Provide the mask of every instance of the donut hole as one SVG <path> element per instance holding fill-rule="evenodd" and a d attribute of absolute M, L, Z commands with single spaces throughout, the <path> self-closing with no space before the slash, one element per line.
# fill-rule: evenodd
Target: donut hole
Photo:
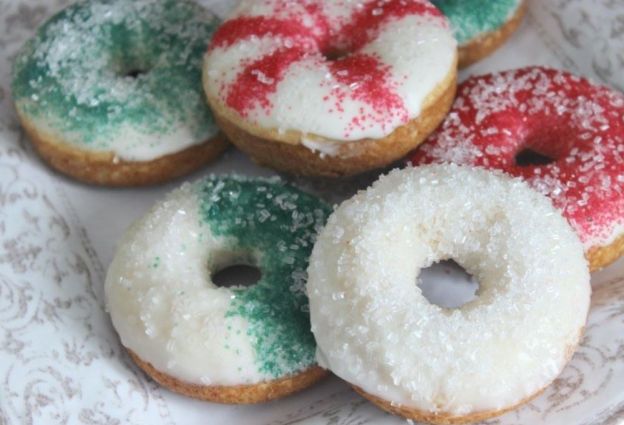
<path fill-rule="evenodd" d="M 253 286 L 261 280 L 262 276 L 262 272 L 259 266 L 258 258 L 254 253 L 243 250 L 225 248 L 212 250 L 207 266 L 211 282 L 215 287 L 233 288 L 238 287 L 240 288 Z"/>
<path fill-rule="evenodd" d="M 131 58 L 118 59 L 113 61 L 113 72 L 120 78 L 125 78 L 135 80 L 147 75 L 154 66 L 151 60 L 147 60 L 144 58 L 133 57 Z"/>
<path fill-rule="evenodd" d="M 541 166 L 550 164 L 556 161 L 556 159 L 541 153 L 531 148 L 524 148 L 518 152 L 515 156 L 515 161 L 516 165 L 521 167 L 534 166 Z"/>
<path fill-rule="evenodd" d="M 422 269 L 417 279 L 417 285 L 428 302 L 443 308 L 450 309 L 456 309 L 475 300 L 478 296 L 480 286 L 477 280 L 460 265 L 453 260 L 445 260 L 436 263 L 426 268 Z"/>
<path fill-rule="evenodd" d="M 136 79 L 147 73 L 148 71 L 142 69 L 136 68 L 128 70 L 123 74 L 123 77 L 129 78 Z"/>
<path fill-rule="evenodd" d="M 519 143 L 514 157 L 516 166 L 523 167 L 536 167 L 545 166 L 554 163 L 563 158 L 567 157 L 573 148 L 578 137 L 575 130 L 566 122 L 550 122 L 547 121 L 535 123 L 535 128 L 530 129 L 528 133 Z"/>
<path fill-rule="evenodd" d="M 323 51 L 322 53 L 326 60 L 331 61 L 337 61 L 349 55 L 349 52 L 344 50 L 333 48 Z"/>
<path fill-rule="evenodd" d="M 233 264 L 221 268 L 214 272 L 211 277 L 212 281 L 216 286 L 229 288 L 232 287 L 249 287 L 255 285 L 262 277 L 262 272 L 258 266 L 247 264 Z"/>

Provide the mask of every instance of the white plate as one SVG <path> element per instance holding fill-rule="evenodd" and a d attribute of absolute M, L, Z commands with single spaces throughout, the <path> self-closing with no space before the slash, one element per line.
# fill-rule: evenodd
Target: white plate
<path fill-rule="evenodd" d="M 286 400 L 250 407 L 221 406 L 180 397 L 158 387 L 133 366 L 121 348 L 103 306 L 102 283 L 116 241 L 128 225 L 175 184 L 151 189 L 116 190 L 88 187 L 56 175 L 40 162 L 20 131 L 9 97 L 10 65 L 16 51 L 42 21 L 67 2 L 62 0 L 0 0 L 0 424 L 41 424 L 64 423 L 105 424 L 288 424 L 295 423 L 328 424 L 403 423 L 400 419 L 386 415 L 353 393 L 348 386 L 334 378 Z M 624 422 L 624 260 L 593 276 L 594 296 L 586 336 L 580 349 L 558 380 L 535 401 L 488 424 L 618 424 Z M 528 18 L 513 39 L 493 56 L 463 72 L 461 76 L 532 64 L 541 64 L 567 68 L 620 88 L 624 87 L 624 0 L 537 0 L 532 3 Z M 375 178 L 374 174 L 360 178 L 335 182 L 295 179 L 299 183 L 337 202 Z M 257 167 L 233 149 L 205 172 L 235 172 L 267 176 L 273 172 Z M 203 1 L 222 17 L 235 2 L 224 0 Z"/>

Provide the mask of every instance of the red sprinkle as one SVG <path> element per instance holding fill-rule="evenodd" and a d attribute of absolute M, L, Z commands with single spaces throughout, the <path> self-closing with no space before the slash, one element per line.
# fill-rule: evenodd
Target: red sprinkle
<path fill-rule="evenodd" d="M 439 18 L 443 18 L 443 13 L 429 2 L 408 0 L 375 0 L 367 3 L 352 16 L 350 22 L 343 27 L 340 32 L 340 38 L 346 41 L 347 49 L 351 51 L 356 50 L 360 48 L 375 38 L 378 34 L 380 27 L 391 19 L 398 19 L 410 15 L 414 15 L 429 16 Z"/>
<path fill-rule="evenodd" d="M 372 107 L 375 114 L 361 115 L 353 119 L 351 129 L 387 122 L 389 117 L 398 115 L 406 122 L 408 118 L 402 99 L 395 93 L 396 85 L 391 82 L 391 70 L 374 57 L 356 53 L 359 48 L 376 38 L 383 23 L 409 15 L 421 15 L 439 18 L 444 22 L 441 12 L 426 0 L 375 0 L 363 2 L 362 7 L 355 7 L 352 16 L 344 22 L 330 22 L 323 12 L 324 1 L 316 0 L 302 2 L 302 8 L 293 7 L 288 0 L 276 0 L 271 3 L 273 7 L 272 16 L 239 17 L 225 22 L 213 36 L 210 49 L 226 48 L 241 40 L 268 36 L 290 42 L 292 47 L 284 47 L 260 59 L 247 64 L 225 94 L 227 105 L 244 116 L 257 106 L 269 110 L 273 107 L 268 97 L 277 90 L 277 86 L 291 65 L 305 57 L 306 53 L 319 56 L 348 55 L 338 59 L 325 61 L 336 81 L 350 87 L 332 90 L 332 99 L 325 99 L 332 104 L 327 110 L 345 111 L 342 105 L 347 98 L 366 103 Z M 325 66 L 320 60 L 319 67 Z"/>
<path fill-rule="evenodd" d="M 383 125 L 389 115 L 395 114 L 400 115 L 403 121 L 408 121 L 408 114 L 404 107 L 402 99 L 395 93 L 390 81 L 390 67 L 381 63 L 378 59 L 370 55 L 358 54 L 353 54 L 329 63 L 329 68 L 335 80 L 346 86 L 350 87 L 349 97 L 362 102 L 371 106 L 376 116 L 362 117 L 355 117 L 352 123 L 353 127 L 363 127 L 363 117 Z M 339 88 L 332 91 L 336 101 L 336 110 L 343 111 L 341 103 L 348 94 Z"/>
<path fill-rule="evenodd" d="M 298 38 L 305 37 L 316 40 L 317 38 L 310 29 L 305 27 L 299 22 L 292 20 L 283 20 L 259 16 L 257 17 L 243 17 L 237 18 L 224 22 L 214 34 L 209 47 L 209 51 L 219 47 L 226 48 L 241 40 L 248 39 L 254 36 L 259 38 L 267 36 L 286 38 Z"/>
<path fill-rule="evenodd" d="M 282 79 L 284 74 L 293 63 L 299 61 L 307 53 L 304 49 L 278 49 L 273 54 L 265 56 L 260 59 L 249 64 L 237 78 L 236 82 L 232 85 L 227 96 L 226 102 L 228 106 L 238 111 L 244 116 L 252 109 L 257 106 L 266 109 L 273 108 L 268 98 L 270 94 L 275 92 L 277 87 L 278 82 Z"/>

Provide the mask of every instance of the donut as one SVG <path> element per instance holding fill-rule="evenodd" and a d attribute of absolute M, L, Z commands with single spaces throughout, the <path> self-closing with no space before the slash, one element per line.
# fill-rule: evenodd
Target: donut
<path fill-rule="evenodd" d="M 153 379 L 172 391 L 203 400 L 225 403 L 255 403 L 279 398 L 309 386 L 327 374 L 315 363 L 315 341 L 310 331 L 308 303 L 305 293 L 306 269 L 314 241 L 329 212 L 329 208 L 319 199 L 274 179 L 255 179 L 212 176 L 175 190 L 130 228 L 118 247 L 105 281 L 107 308 L 123 345 L 137 364 Z M 237 263 L 258 266 L 263 276 L 254 286 L 217 287 L 213 282 L 212 274 Z"/>
<path fill-rule="evenodd" d="M 496 169 L 524 179 L 535 189 L 548 196 L 568 220 L 581 239 L 592 271 L 602 268 L 621 256 L 624 251 L 624 120 L 624 95 L 563 71 L 537 67 L 520 69 L 471 78 L 460 86 L 458 97 L 446 121 L 410 158 L 414 164 L 447 162 Z"/>
<path fill-rule="evenodd" d="M 527 4 L 525 0 L 432 0 L 432 3 L 440 9 L 448 17 L 459 45 L 459 67 L 464 68 L 486 57 L 498 48 L 518 29 L 527 10 Z"/>
<path fill-rule="evenodd" d="M 203 74 L 204 88 L 218 123 L 233 143 L 259 163 L 290 174 L 331 177 L 355 174 L 384 166 L 404 156 L 438 126 L 452 103 L 456 87 L 456 42 L 446 19 L 439 10 L 426 0 L 371 0 L 348 2 L 342 0 L 294 2 L 287 0 L 244 0 L 232 16 L 216 31 L 204 59 Z"/>
<path fill-rule="evenodd" d="M 203 95 L 201 79 L 201 60 L 207 43 L 219 22 L 205 10 L 190 1 L 162 0 L 85 0 L 64 9 L 44 24 L 18 54 L 13 67 L 12 90 L 16 109 L 24 129 L 42 158 L 57 171 L 87 183 L 116 186 L 128 186 L 158 183 L 186 174 L 215 159 L 226 148 L 226 141 L 219 132 Z"/>
<path fill-rule="evenodd" d="M 412 167 L 393 171 L 337 208 L 320 234 L 311 255 L 307 282 L 312 329 L 316 339 L 318 363 L 351 384 L 357 391 L 383 409 L 409 419 L 439 424 L 465 423 L 495 417 L 531 399 L 554 380 L 571 357 L 580 339 L 588 313 L 591 288 L 588 268 L 578 236 L 547 199 L 522 181 L 497 172 L 449 164 Z M 455 260 L 479 281 L 478 297 L 456 309 L 443 308 L 429 302 L 415 284 L 421 270 L 446 258 Z"/>

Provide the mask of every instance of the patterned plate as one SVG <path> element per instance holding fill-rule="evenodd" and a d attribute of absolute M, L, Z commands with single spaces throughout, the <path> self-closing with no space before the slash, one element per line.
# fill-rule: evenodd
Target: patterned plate
<path fill-rule="evenodd" d="M 10 65 L 16 52 L 41 21 L 66 4 L 66 0 L 0 0 L 0 183 L 0 424 L 45 424 L 66 423 L 89 424 L 294 424 L 396 424 L 405 422 L 381 412 L 356 395 L 335 377 L 305 392 L 282 401 L 251 407 L 231 407 L 199 402 L 162 390 L 134 367 L 122 349 L 104 310 L 102 287 L 106 265 L 110 262 L 115 242 L 129 224 L 174 185 L 143 190 L 113 190 L 87 187 L 56 175 L 40 162 L 23 136 L 9 98 Z M 609 268 L 593 276 L 594 291 L 592 309 L 583 344 L 559 379 L 531 404 L 487 424 L 515 425 L 524 424 L 624 424 L 624 260 Z M 624 89 L 624 2 L 620 0 L 533 0 L 526 22 L 507 46 L 488 59 L 463 72 L 461 76 L 531 64 L 543 64 L 566 68 Z M 336 181 L 299 179 L 294 182 L 337 202 L 376 178 L 376 173 L 357 178 Z M 218 173 L 234 171 L 255 175 L 271 175 L 270 171 L 255 166 L 232 150 L 208 171 Z M 202 2 L 223 17 L 236 2 L 225 0 L 206 0 Z"/>

